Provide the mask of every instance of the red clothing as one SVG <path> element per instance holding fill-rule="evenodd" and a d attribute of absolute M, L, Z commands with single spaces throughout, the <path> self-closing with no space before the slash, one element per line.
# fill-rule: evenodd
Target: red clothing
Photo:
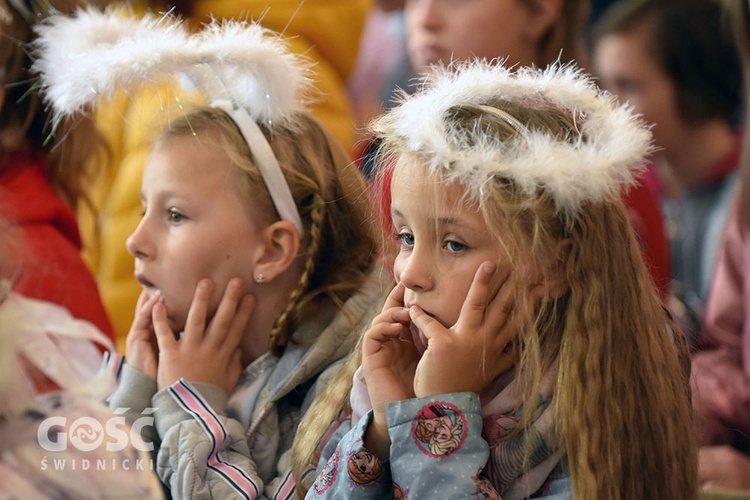
<path fill-rule="evenodd" d="M 629 192 L 623 195 L 623 200 L 628 210 L 632 224 L 639 238 L 645 263 L 649 269 L 660 296 L 664 301 L 669 289 L 671 276 L 670 257 L 670 252 L 662 209 L 655 193 L 647 182 L 642 181 L 636 186 L 631 188 Z"/>
<path fill-rule="evenodd" d="M 97 285 L 91 272 L 80 255 L 81 241 L 74 213 L 53 190 L 47 179 L 44 158 L 40 155 L 14 154 L 0 169 L 0 217 L 9 220 L 20 232 L 20 237 L 14 234 L 10 242 L 12 255 L 8 264 L 14 279 L 14 291 L 28 297 L 47 301 L 67 308 L 74 317 L 91 322 L 109 337 L 113 338 L 112 327 L 103 306 Z M 19 261 L 12 260 L 16 253 Z"/>

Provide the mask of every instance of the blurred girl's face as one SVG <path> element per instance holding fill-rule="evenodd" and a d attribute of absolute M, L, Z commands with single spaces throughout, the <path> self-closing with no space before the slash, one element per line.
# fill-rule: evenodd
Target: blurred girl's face
<path fill-rule="evenodd" d="M 173 137 L 159 143 L 151 153 L 144 170 L 141 194 L 143 217 L 127 242 L 128 251 L 135 257 L 135 276 L 149 295 L 159 290 L 163 297 L 173 328 L 179 331 L 183 328 L 197 283 L 204 278 L 210 278 L 215 283 L 209 310 L 210 317 L 215 313 L 220 297 L 231 277 L 240 277 L 246 285 L 253 282 L 252 256 L 261 246 L 263 225 L 253 218 L 247 201 L 238 187 L 236 168 L 219 145 L 218 134 L 207 132 L 201 141 L 191 136 Z"/>
<path fill-rule="evenodd" d="M 629 32 L 606 35 L 594 46 L 593 59 L 593 68 L 603 87 L 613 93 L 622 103 L 627 102 L 650 124 L 654 125 L 653 129 L 655 144 L 666 153 L 680 147 L 683 127 L 686 123 L 679 114 L 675 84 L 659 63 L 649 52 L 645 34 L 640 30 Z"/>
<path fill-rule="evenodd" d="M 412 64 L 417 72 L 428 72 L 430 64 L 467 60 L 474 57 L 491 59 L 508 57 L 508 65 L 531 65 L 535 60 L 539 42 L 527 29 L 531 22 L 532 13 L 525 0 L 405 0 L 408 32 L 408 49 Z"/>

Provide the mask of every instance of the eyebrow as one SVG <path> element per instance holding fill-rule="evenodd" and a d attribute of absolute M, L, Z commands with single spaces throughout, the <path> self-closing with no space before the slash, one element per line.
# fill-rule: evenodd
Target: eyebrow
<path fill-rule="evenodd" d="M 449 225 L 453 225 L 461 227 L 465 227 L 471 229 L 472 227 L 453 217 L 439 217 L 434 219 L 438 224 L 442 226 Z M 402 213 L 398 210 L 395 209 L 391 211 L 392 218 L 399 217 L 404 218 Z"/>
<path fill-rule="evenodd" d="M 183 194 L 179 194 L 172 190 L 168 190 L 164 191 L 158 193 L 158 198 L 162 199 L 165 198 L 178 198 L 186 201 L 188 197 Z M 141 202 L 145 201 L 145 195 L 142 191 L 140 194 Z"/>

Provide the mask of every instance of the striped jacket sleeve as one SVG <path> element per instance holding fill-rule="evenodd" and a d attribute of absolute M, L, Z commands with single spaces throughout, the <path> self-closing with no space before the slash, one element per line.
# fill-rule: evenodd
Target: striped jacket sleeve
<path fill-rule="evenodd" d="M 225 416 L 227 397 L 219 388 L 208 384 L 193 384 L 181 379 L 168 388 L 161 390 L 154 396 L 153 405 L 157 409 L 154 414 L 155 424 L 162 443 L 157 454 L 157 471 L 161 479 L 170 489 L 172 497 L 176 499 L 238 498 L 243 499 L 266 498 L 262 484 L 250 455 L 243 426 L 238 421 Z"/>

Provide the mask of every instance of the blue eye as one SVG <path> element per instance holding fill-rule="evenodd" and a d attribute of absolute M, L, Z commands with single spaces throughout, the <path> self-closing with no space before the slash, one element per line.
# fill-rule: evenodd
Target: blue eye
<path fill-rule="evenodd" d="M 445 247 L 448 251 L 453 252 L 459 252 L 465 249 L 466 245 L 463 244 L 455 241 L 450 240 L 445 243 Z"/>
<path fill-rule="evenodd" d="M 399 233 L 396 237 L 396 238 L 400 243 L 403 247 L 404 246 L 410 247 L 414 245 L 414 237 L 412 234 L 408 233 Z"/>
<path fill-rule="evenodd" d="M 185 216 L 175 209 L 170 209 L 168 212 L 168 218 L 170 222 L 177 223 L 182 222 L 185 218 Z"/>

